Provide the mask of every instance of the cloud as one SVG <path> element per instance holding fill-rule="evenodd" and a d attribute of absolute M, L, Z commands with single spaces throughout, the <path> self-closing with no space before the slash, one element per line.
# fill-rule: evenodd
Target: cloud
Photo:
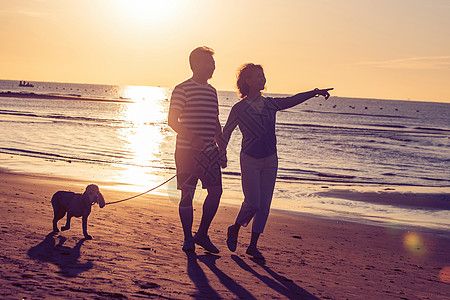
<path fill-rule="evenodd" d="M 0 16 L 9 17 L 27 17 L 36 18 L 48 16 L 48 12 L 45 11 L 48 5 L 48 0 L 33 0 L 28 2 L 27 1 L 27 5 L 20 5 L 20 2 L 10 1 L 6 1 L 6 3 L 2 3 L 0 10 Z"/>
<path fill-rule="evenodd" d="M 430 69 L 439 69 L 443 70 L 450 69 L 450 56 L 429 56 L 425 57 L 411 57 L 380 61 L 365 61 L 355 63 L 358 65 L 363 65 L 372 66 L 380 68 L 399 69 L 419 70 Z"/>
<path fill-rule="evenodd" d="M 35 11 L 27 10 L 0 10 L 0 16 L 7 17 L 19 16 L 32 17 L 41 17 L 47 15 L 44 13 Z"/>

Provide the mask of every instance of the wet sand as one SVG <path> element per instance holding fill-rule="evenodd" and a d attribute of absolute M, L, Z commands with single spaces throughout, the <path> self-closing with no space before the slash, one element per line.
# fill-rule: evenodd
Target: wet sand
<path fill-rule="evenodd" d="M 271 212 L 266 230 L 260 240 L 260 249 L 266 257 L 265 263 L 251 259 L 244 253 L 250 237 L 250 228 L 242 228 L 237 251 L 231 253 L 226 246 L 226 228 L 234 221 L 238 206 L 221 206 L 210 230 L 211 239 L 221 251 L 219 255 L 206 254 L 199 246 L 194 255 L 182 252 L 182 233 L 177 206 L 168 197 L 147 195 L 125 202 L 92 209 L 88 229 L 94 240 L 84 240 L 81 231 L 81 220 L 74 219 L 70 230 L 55 234 L 51 232 L 52 209 L 50 199 L 57 190 L 83 191 L 88 182 L 62 178 L 0 172 L 0 299 L 136 299 L 149 298 L 182 299 L 190 298 L 201 299 L 362 299 L 447 299 L 450 288 L 450 237 L 448 232 L 437 232 L 408 228 L 372 226 L 277 211 Z M 114 190 L 107 183 L 97 183 L 108 203 L 134 195 L 127 192 Z M 201 203 L 195 203 L 194 228 L 198 227 L 201 211 Z"/>

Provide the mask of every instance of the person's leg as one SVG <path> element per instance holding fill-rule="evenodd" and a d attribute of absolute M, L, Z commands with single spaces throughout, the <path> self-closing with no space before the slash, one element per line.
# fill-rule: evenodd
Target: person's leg
<path fill-rule="evenodd" d="M 217 211 L 222 193 L 222 186 L 216 186 L 214 187 L 207 188 L 208 193 L 203 205 L 203 209 L 202 216 L 199 228 L 197 234 L 199 235 L 208 236 L 208 230 L 215 215 Z"/>
<path fill-rule="evenodd" d="M 181 191 L 181 199 L 179 205 L 179 214 L 183 229 L 184 236 L 184 240 L 191 240 L 192 238 L 193 211 L 193 207 L 192 204 L 193 198 L 195 191 L 195 187 L 184 187 Z"/>
<path fill-rule="evenodd" d="M 257 244 L 260 236 L 263 232 L 267 221 L 273 196 L 274 189 L 276 180 L 278 161 L 276 155 L 265 159 L 265 165 L 261 173 L 261 178 L 260 184 L 261 190 L 261 201 L 259 209 L 255 214 L 253 219 L 251 241 L 249 246 L 247 250 L 247 253 L 258 259 L 264 259 L 264 257 L 257 248 Z"/>
<path fill-rule="evenodd" d="M 241 206 L 241 208 L 236 219 L 236 223 L 242 226 L 246 227 L 254 216 L 260 205 L 260 200 L 261 196 L 260 179 L 261 173 L 260 160 L 252 158 L 242 153 L 240 158 L 241 172 L 241 180 L 242 188 L 244 196 L 244 201 Z"/>
<path fill-rule="evenodd" d="M 252 232 L 250 245 L 249 246 L 246 251 L 247 254 L 252 256 L 256 259 L 260 259 L 263 260 L 265 259 L 261 252 L 257 249 L 257 244 L 260 234 L 255 232 Z"/>
<path fill-rule="evenodd" d="M 242 226 L 246 227 L 254 216 L 259 207 L 260 197 L 260 189 L 259 185 L 260 179 L 260 160 L 252 158 L 242 152 L 240 157 L 241 173 L 241 180 L 244 196 L 244 200 L 241 206 L 241 208 L 237 216 L 234 224 L 228 227 L 227 232 L 227 245 L 230 251 L 235 251 L 237 247 L 237 243 L 239 230 Z"/>
<path fill-rule="evenodd" d="M 214 253 L 218 253 L 220 252 L 216 246 L 212 243 L 208 235 L 208 230 L 214 217 L 217 210 L 222 192 L 222 186 L 218 187 L 214 187 L 208 188 L 208 194 L 203 205 L 203 210 L 202 217 L 199 229 L 193 238 L 195 243 L 199 245 L 209 252 Z"/>
<path fill-rule="evenodd" d="M 237 236 L 241 227 L 242 226 L 238 223 L 236 221 L 233 225 L 229 226 L 230 231 L 232 231 L 232 235 L 233 234 Z"/>
<path fill-rule="evenodd" d="M 237 242 L 238 238 L 239 230 L 241 226 L 239 223 L 235 222 L 234 224 L 228 227 L 227 232 L 227 245 L 230 251 L 234 252 L 236 250 L 237 246 Z"/>
<path fill-rule="evenodd" d="M 249 245 L 248 249 L 255 249 L 256 251 L 257 247 L 257 243 L 260 236 L 260 233 L 252 232 L 251 237 L 250 245 Z"/>
<path fill-rule="evenodd" d="M 264 230 L 268 217 L 273 196 L 277 173 L 278 165 L 278 159 L 276 154 L 272 156 L 264 159 L 265 160 L 263 169 L 261 170 L 260 183 L 260 188 L 261 200 L 260 204 L 259 209 L 255 214 L 253 221 L 252 228 L 252 232 L 262 234 Z"/>
<path fill-rule="evenodd" d="M 195 243 L 201 246 L 206 250 L 213 253 L 219 253 L 219 251 L 210 240 L 208 235 L 208 231 L 212 221 L 217 211 L 222 193 L 222 184 L 220 167 L 217 161 L 218 155 L 218 151 L 211 151 L 211 153 L 207 153 L 207 164 L 202 166 L 207 166 L 207 169 L 202 170 L 200 178 L 203 184 L 203 188 L 207 188 L 207 195 L 203 205 L 202 218 L 197 232 L 194 237 Z"/>
<path fill-rule="evenodd" d="M 179 214 L 184 236 L 183 251 L 195 251 L 195 243 L 192 235 L 193 215 L 193 199 L 196 187 L 199 178 L 194 174 L 195 169 L 193 165 L 192 157 L 194 156 L 192 151 L 184 149 L 176 149 L 175 154 L 175 159 L 177 174 L 177 187 L 181 192 L 181 197 L 179 205 Z"/>

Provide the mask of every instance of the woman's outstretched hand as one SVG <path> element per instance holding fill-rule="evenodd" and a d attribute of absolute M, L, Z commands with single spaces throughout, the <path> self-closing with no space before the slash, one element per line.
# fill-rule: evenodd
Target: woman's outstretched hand
<path fill-rule="evenodd" d="M 317 87 L 314 91 L 316 92 L 316 96 L 324 96 L 326 100 L 330 97 L 330 95 L 328 91 L 333 90 L 333 88 L 321 89 L 317 89 Z"/>

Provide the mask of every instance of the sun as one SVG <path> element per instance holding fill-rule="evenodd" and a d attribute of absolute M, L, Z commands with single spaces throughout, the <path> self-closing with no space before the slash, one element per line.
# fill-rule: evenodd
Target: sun
<path fill-rule="evenodd" d="M 181 0 L 115 0 L 118 5 L 119 13 L 123 15 L 127 19 L 133 22 L 143 25 L 153 23 L 159 23 L 165 20 L 172 19 L 174 14 L 179 10 L 177 9 L 181 3 Z"/>

